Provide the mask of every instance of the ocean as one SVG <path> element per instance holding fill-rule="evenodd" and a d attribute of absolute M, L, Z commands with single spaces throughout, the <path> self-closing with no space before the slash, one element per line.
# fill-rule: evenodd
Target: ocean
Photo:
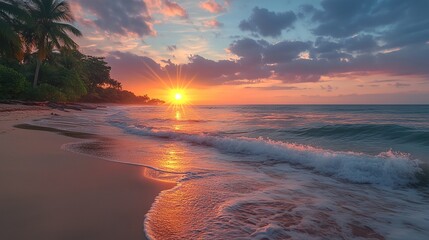
<path fill-rule="evenodd" d="M 62 146 L 66 150 L 93 155 L 106 160 L 146 166 L 141 175 L 163 181 L 177 182 L 177 186 L 160 194 L 142 224 L 148 238 L 164 240 L 173 239 L 427 239 L 429 229 L 429 105 L 246 105 L 239 106 L 116 106 L 42 119 L 32 124 L 76 131 L 94 133 L 101 137 L 97 140 L 71 143 Z"/>

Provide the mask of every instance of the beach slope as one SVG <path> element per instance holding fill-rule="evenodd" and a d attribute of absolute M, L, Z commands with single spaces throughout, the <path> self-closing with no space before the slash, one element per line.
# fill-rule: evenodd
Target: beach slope
<path fill-rule="evenodd" d="M 173 184 L 155 181 L 143 177 L 143 168 L 100 160 L 96 158 L 65 151 L 60 148 L 64 143 L 79 141 L 79 139 L 50 132 L 15 128 L 14 125 L 29 121 L 37 113 L 31 111 L 21 112 L 15 112 L 0 113 L 0 239 L 104 239 L 144 239 L 143 225 L 144 217 L 155 198 L 162 190 L 173 187 Z M 49 115 L 51 111 L 41 111 L 38 115 Z"/>

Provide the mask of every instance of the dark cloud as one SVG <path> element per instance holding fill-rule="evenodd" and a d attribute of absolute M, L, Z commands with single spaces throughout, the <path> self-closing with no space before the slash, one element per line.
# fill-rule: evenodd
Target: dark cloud
<path fill-rule="evenodd" d="M 267 63 L 279 63 L 288 62 L 294 59 L 298 58 L 298 57 L 300 53 L 310 49 L 311 48 L 311 44 L 306 42 L 294 41 L 283 41 L 276 44 L 267 46 L 264 51 L 264 62 Z"/>
<path fill-rule="evenodd" d="M 106 60 L 112 68 L 112 74 L 113 78 L 120 80 L 129 85 L 132 85 L 149 83 L 152 81 L 159 82 L 159 77 L 162 78 L 166 77 L 162 69 L 161 65 L 156 62 L 152 59 L 148 57 L 143 56 L 139 56 L 131 53 L 125 52 L 114 51 L 109 53 L 106 58 Z"/>
<path fill-rule="evenodd" d="M 349 52 L 357 51 L 364 52 L 372 51 L 373 50 L 378 49 L 378 45 L 376 41 L 372 35 L 360 34 L 350 38 L 347 38 L 342 41 L 343 49 Z"/>
<path fill-rule="evenodd" d="M 298 17 L 301 18 L 305 18 L 309 15 L 313 14 L 316 10 L 316 8 L 312 5 L 308 4 L 304 4 L 300 6 L 300 9 L 298 13 Z"/>
<path fill-rule="evenodd" d="M 317 25 L 313 30 L 313 34 L 321 36 L 327 36 L 337 38 L 344 38 L 366 33 L 366 39 L 359 39 L 371 41 L 370 35 L 377 36 L 378 39 L 384 42 L 384 47 L 389 48 L 405 46 L 412 44 L 423 43 L 429 41 L 429 21 L 427 17 L 429 6 L 429 1 L 425 0 L 404 1 L 400 0 L 353 0 L 349 1 L 337 0 L 323 0 L 321 3 L 321 9 L 317 9 L 310 5 L 304 5 L 301 7 L 303 14 L 312 15 L 311 19 Z"/>
<path fill-rule="evenodd" d="M 429 95 L 424 92 L 418 92 L 411 91 L 407 92 L 384 93 L 370 94 L 353 94 L 330 96 L 325 96 L 315 95 L 317 96 L 302 95 L 309 100 L 313 100 L 318 102 L 318 104 L 329 104 L 341 102 L 343 104 L 390 104 L 394 103 L 403 104 L 427 104 L 429 101 Z"/>
<path fill-rule="evenodd" d="M 241 57 L 242 61 L 243 62 L 251 64 L 257 64 L 261 63 L 262 59 L 262 52 L 264 48 L 261 44 L 254 40 L 249 38 L 246 38 L 235 41 L 230 45 L 229 50 L 236 55 L 240 57 Z"/>
<path fill-rule="evenodd" d="M 191 76 L 196 76 L 196 83 L 208 85 L 227 84 L 234 84 L 234 81 L 238 80 L 251 81 L 270 77 L 271 74 L 268 68 L 261 64 L 249 64 L 249 62 L 226 60 L 213 61 L 197 55 L 189 57 L 190 62 L 181 66 L 182 70 Z M 167 68 L 168 72 L 172 70 Z M 167 66 L 171 68 L 172 66 Z"/>
<path fill-rule="evenodd" d="M 396 6 L 395 9 L 389 9 L 389 11 L 379 8 L 379 1 L 369 0 L 354 0 L 350 1 L 336 0 L 323 0 L 321 3 L 322 10 L 314 10 L 313 21 L 320 23 L 313 31 L 314 34 L 319 35 L 337 37 L 347 37 L 359 32 L 392 23 L 395 21 L 395 14 L 400 10 L 400 6 Z"/>
<path fill-rule="evenodd" d="M 175 45 L 168 45 L 167 48 L 167 50 L 171 52 L 176 50 L 177 48 L 177 46 Z"/>
<path fill-rule="evenodd" d="M 309 88 L 301 88 L 294 86 L 269 86 L 267 87 L 245 87 L 246 89 L 250 89 L 267 90 L 304 90 Z"/>
<path fill-rule="evenodd" d="M 227 60 L 216 61 L 210 60 L 198 55 L 194 55 L 189 57 L 189 63 L 182 65 L 182 71 L 187 75 L 196 78 L 196 84 L 200 83 L 212 85 L 220 84 L 235 79 L 230 76 L 234 76 L 238 69 L 237 63 L 233 61 Z M 174 71 L 178 67 L 170 65 L 166 67 L 168 71 Z"/>
<path fill-rule="evenodd" d="M 392 85 L 396 87 L 396 88 L 400 88 L 407 87 L 411 86 L 411 84 L 405 83 L 396 82 L 396 83 Z"/>
<path fill-rule="evenodd" d="M 338 87 L 334 87 L 330 85 L 321 85 L 320 88 L 325 91 L 330 92 L 331 92 L 338 89 Z"/>
<path fill-rule="evenodd" d="M 329 59 L 349 59 L 353 57 L 351 53 L 367 53 L 372 52 L 376 50 L 382 50 L 372 35 L 362 34 L 357 34 L 355 36 L 334 41 L 327 38 L 318 37 L 314 43 L 314 48 L 311 49 L 311 54 L 312 58 Z"/>
<path fill-rule="evenodd" d="M 379 80 L 374 80 L 370 82 L 372 83 L 384 83 L 395 82 L 398 80 L 390 79 L 383 79 Z"/>
<path fill-rule="evenodd" d="M 229 51 L 238 56 L 238 60 L 222 60 L 216 61 L 205 58 L 199 55 L 191 55 L 188 63 L 179 66 L 170 61 L 163 61 L 167 65 L 163 67 L 152 59 L 135 55 L 128 53 L 112 52 L 107 59 L 115 71 L 121 71 L 124 76 L 134 74 L 133 78 L 142 81 L 146 79 L 156 80 L 157 76 L 165 79 L 168 75 L 175 76 L 177 69 L 180 67 L 183 74 L 189 77 L 195 77 L 194 85 L 211 85 L 245 83 L 254 83 L 266 79 L 275 79 L 287 83 L 318 82 L 322 76 L 364 75 L 372 73 L 383 74 L 394 76 L 422 76 L 429 77 L 429 69 L 426 64 L 429 60 L 429 44 L 418 47 L 413 46 L 403 48 L 394 52 L 378 53 L 348 54 L 336 51 L 317 53 L 315 44 L 309 42 L 289 41 L 283 41 L 276 44 L 271 44 L 265 41 L 245 38 L 233 42 L 230 46 Z M 300 52 L 316 52 L 311 58 L 300 58 Z M 330 91 L 336 90 L 325 85 L 323 90 Z M 335 57 L 326 57 L 327 54 L 338 55 Z M 343 43 L 339 46 L 350 46 Z M 398 87 L 404 87 L 404 85 L 394 85 Z M 318 44 L 319 48 L 324 45 Z"/>
<path fill-rule="evenodd" d="M 338 71 L 342 66 L 341 62 L 337 61 L 319 60 L 298 59 L 293 61 L 274 65 L 273 69 L 275 73 L 275 78 L 283 81 L 289 83 L 315 82 L 320 80 L 321 76 L 326 75 L 334 74 L 334 72 L 329 72 L 333 70 Z"/>
<path fill-rule="evenodd" d="M 429 70 L 428 66 L 429 58 L 429 44 L 425 44 L 417 46 L 412 46 L 404 47 L 400 50 L 383 54 L 384 53 L 380 53 L 375 56 L 376 60 L 375 67 L 381 70 L 392 73 L 396 75 L 429 75 Z"/>
<path fill-rule="evenodd" d="M 330 39 L 321 38 L 323 37 L 318 37 L 315 42 L 314 44 L 316 48 L 314 49 L 319 53 L 333 52 L 338 50 L 342 47 L 341 46 L 339 43 L 328 40 Z"/>
<path fill-rule="evenodd" d="M 380 3 L 379 8 L 384 9 L 395 14 L 395 22 L 382 33 L 381 39 L 386 42 L 386 47 L 389 48 L 407 46 L 407 45 L 424 43 L 429 41 L 429 19 L 428 17 L 429 1 L 425 0 L 404 1 L 396 0 L 385 0 Z"/>
<path fill-rule="evenodd" d="M 74 0 L 81 5 L 82 9 L 87 10 L 94 14 L 97 18 L 93 21 L 95 25 L 104 31 L 120 34 L 124 34 L 133 33 L 142 36 L 154 34 L 150 24 L 151 19 L 147 10 L 147 7 L 144 1 L 140 0 L 120 0 L 122 1 L 114 0 Z"/>
<path fill-rule="evenodd" d="M 427 17 L 427 9 L 429 9 L 429 1 L 423 0 L 410 1 L 390 0 L 354 0 L 350 1 L 336 0 L 323 0 L 318 8 L 313 5 L 301 5 L 299 14 L 303 17 L 310 20 L 315 26 L 312 31 L 317 37 L 314 42 L 290 41 L 281 41 L 275 44 L 269 44 L 260 40 L 242 39 L 234 41 L 230 46 L 230 51 L 240 57 L 239 63 L 262 66 L 264 70 L 269 69 L 272 77 L 286 82 L 302 82 L 319 81 L 322 76 L 332 76 L 344 74 L 368 74 L 372 72 L 383 73 L 394 76 L 408 75 L 419 76 L 429 76 L 429 69 L 425 66 L 429 59 L 429 21 Z M 240 28 L 262 36 L 279 36 L 282 30 L 291 27 L 296 18 L 294 14 L 290 21 L 273 30 L 273 26 L 279 26 L 279 24 L 271 24 L 280 18 L 280 13 L 271 12 L 265 9 L 255 8 L 252 13 L 251 17 L 240 24 Z M 303 52 L 309 52 L 309 58 L 305 59 L 301 57 Z"/>
<path fill-rule="evenodd" d="M 265 37 L 269 36 L 273 37 L 277 37 L 281 35 L 281 31 L 292 27 L 297 18 L 294 12 L 290 11 L 278 13 L 270 11 L 264 8 L 255 7 L 249 19 L 241 21 L 239 28 L 244 31 L 250 31 L 254 33 L 257 33 Z"/>

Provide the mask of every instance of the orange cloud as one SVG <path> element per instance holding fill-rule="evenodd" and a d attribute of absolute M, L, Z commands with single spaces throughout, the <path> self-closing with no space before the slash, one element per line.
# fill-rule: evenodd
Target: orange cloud
<path fill-rule="evenodd" d="M 203 25 L 207 27 L 214 28 L 222 27 L 223 25 L 223 24 L 215 19 L 210 19 L 212 20 L 207 20 L 203 22 Z"/>
<path fill-rule="evenodd" d="M 165 0 L 163 5 L 161 9 L 161 13 L 167 16 L 178 16 L 184 18 L 188 18 L 188 14 L 186 10 L 181 7 L 180 5 L 175 2 L 169 1 L 170 0 Z"/>
<path fill-rule="evenodd" d="M 214 0 L 208 0 L 204 2 L 202 2 L 200 3 L 200 7 L 203 9 L 212 13 L 217 13 L 224 12 L 226 9 L 221 5 Z"/>

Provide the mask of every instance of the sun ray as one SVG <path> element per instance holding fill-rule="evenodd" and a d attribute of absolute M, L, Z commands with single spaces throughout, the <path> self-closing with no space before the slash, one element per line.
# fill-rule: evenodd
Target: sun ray
<path fill-rule="evenodd" d="M 144 65 L 147 67 L 154 77 L 158 79 L 165 87 L 168 87 L 168 83 L 167 85 L 160 76 L 145 62 L 143 60 Z"/>

